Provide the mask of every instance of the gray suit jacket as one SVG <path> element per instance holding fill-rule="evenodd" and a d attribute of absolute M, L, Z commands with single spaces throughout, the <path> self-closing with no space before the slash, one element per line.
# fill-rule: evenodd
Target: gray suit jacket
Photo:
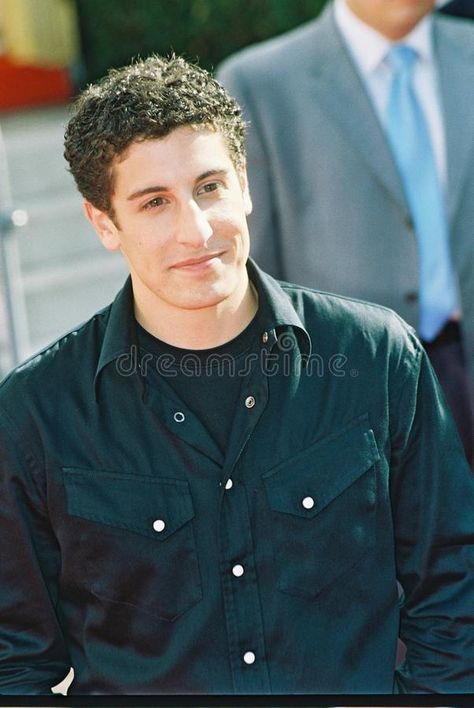
<path fill-rule="evenodd" d="M 242 51 L 222 64 L 217 76 L 244 107 L 246 119 L 250 122 L 248 141 L 248 170 L 255 211 L 251 218 L 252 251 L 258 263 L 272 274 L 286 280 L 383 304 L 392 308 L 416 328 L 418 320 L 418 256 L 416 240 L 402 186 L 383 131 L 364 86 L 336 26 L 331 5 L 317 19 L 279 37 Z M 448 205 L 452 256 L 459 281 L 465 339 L 474 382 L 474 129 L 474 33 L 472 23 L 434 14 L 433 31 L 446 133 L 448 173 Z"/>

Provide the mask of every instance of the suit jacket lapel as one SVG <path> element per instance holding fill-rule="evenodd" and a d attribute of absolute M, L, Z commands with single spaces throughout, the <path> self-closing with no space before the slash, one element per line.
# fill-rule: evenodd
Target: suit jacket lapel
<path fill-rule="evenodd" d="M 473 155 L 474 95 L 472 88 L 472 68 L 474 64 L 474 56 L 469 56 L 466 48 L 459 44 L 450 33 L 450 26 L 442 18 L 434 17 L 434 47 L 437 58 L 439 83 L 443 111 L 446 142 L 448 180 L 448 214 L 451 221 L 454 217 L 468 164 Z"/>
<path fill-rule="evenodd" d="M 315 94 L 315 102 L 330 115 L 330 119 L 339 125 L 347 139 L 351 141 L 369 167 L 394 198 L 408 214 L 408 207 L 405 199 L 401 182 L 381 125 L 366 91 L 365 86 L 354 65 L 335 23 L 331 6 L 324 11 L 315 28 L 313 50 L 314 63 L 309 69 L 308 76 Z"/>

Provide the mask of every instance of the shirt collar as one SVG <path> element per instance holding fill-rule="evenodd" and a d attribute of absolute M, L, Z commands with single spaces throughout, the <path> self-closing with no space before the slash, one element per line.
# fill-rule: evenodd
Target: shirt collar
<path fill-rule="evenodd" d="M 335 0 L 334 9 L 334 15 L 336 23 L 355 62 L 363 76 L 367 76 L 377 69 L 394 43 L 358 18 L 347 5 L 346 0 Z M 402 42 L 414 49 L 422 60 L 432 61 L 433 56 L 432 37 L 432 17 L 429 13 L 416 25 L 410 33 L 403 38 Z"/>
<path fill-rule="evenodd" d="M 138 351 L 138 344 L 133 302 L 133 293 L 130 275 L 111 305 L 94 379 L 94 386 L 96 397 L 98 392 L 98 380 L 105 367 L 120 357 L 133 357 L 133 351 Z M 276 280 L 262 271 L 253 260 L 249 258 L 247 265 L 249 277 L 257 291 L 259 300 L 259 311 L 262 317 L 262 322 L 267 330 L 273 332 L 280 327 L 294 327 L 300 335 L 299 339 L 305 354 L 310 355 L 311 351 L 311 340 L 290 300 Z"/>
<path fill-rule="evenodd" d="M 132 283 L 130 275 L 110 306 L 109 315 L 106 326 L 94 379 L 94 387 L 96 398 L 98 391 L 98 380 L 101 373 L 106 366 L 120 357 L 126 356 L 130 357 L 133 351 L 132 346 L 137 346 L 136 322 L 134 312 Z"/>
<path fill-rule="evenodd" d="M 423 18 L 403 40 L 402 44 L 406 44 L 415 50 L 420 58 L 424 61 L 433 61 L 433 50 L 432 27 L 433 18 L 431 13 Z"/>
<path fill-rule="evenodd" d="M 258 292 L 259 300 L 259 312 L 262 322 L 268 333 L 275 333 L 278 329 L 292 327 L 299 335 L 298 339 L 305 355 L 311 355 L 311 338 L 304 326 L 290 299 L 276 280 L 261 270 L 250 257 L 247 263 L 248 276 Z M 273 341 L 269 341 L 269 349 L 276 340 L 274 336 Z"/>

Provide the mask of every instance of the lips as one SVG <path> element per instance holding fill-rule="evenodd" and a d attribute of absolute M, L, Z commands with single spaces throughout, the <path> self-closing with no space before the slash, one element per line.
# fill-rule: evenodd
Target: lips
<path fill-rule="evenodd" d="M 207 263 L 207 262 L 219 257 L 223 253 L 218 252 L 216 253 L 208 254 L 198 257 L 188 259 L 177 263 L 172 266 L 174 268 L 190 268 L 199 266 Z"/>

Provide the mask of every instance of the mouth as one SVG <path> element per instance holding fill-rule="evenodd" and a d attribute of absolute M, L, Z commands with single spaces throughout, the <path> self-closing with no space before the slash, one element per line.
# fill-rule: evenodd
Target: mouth
<path fill-rule="evenodd" d="M 197 271 L 212 267 L 217 263 L 222 255 L 222 252 L 218 252 L 214 253 L 208 254 L 199 257 L 187 259 L 173 265 L 172 268 L 182 270 Z"/>

